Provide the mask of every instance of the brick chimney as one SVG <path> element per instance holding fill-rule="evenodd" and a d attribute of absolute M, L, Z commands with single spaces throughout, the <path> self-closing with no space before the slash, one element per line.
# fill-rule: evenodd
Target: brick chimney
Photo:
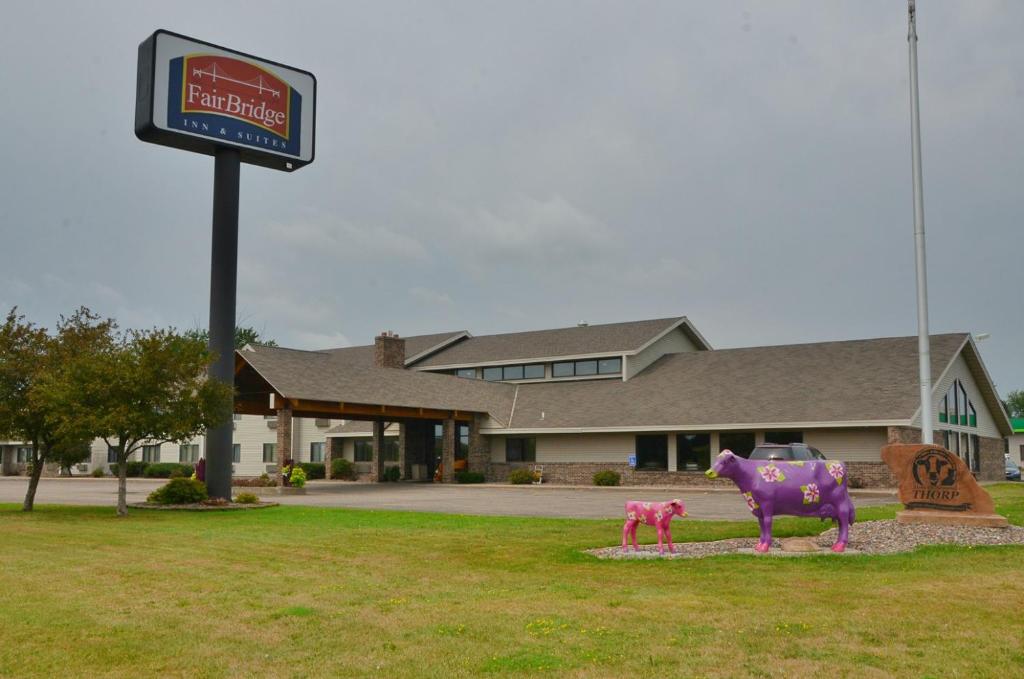
<path fill-rule="evenodd" d="M 391 331 L 382 331 L 375 339 L 374 363 L 375 367 L 396 368 L 403 369 L 405 360 L 405 340 L 401 338 L 395 333 Z"/>

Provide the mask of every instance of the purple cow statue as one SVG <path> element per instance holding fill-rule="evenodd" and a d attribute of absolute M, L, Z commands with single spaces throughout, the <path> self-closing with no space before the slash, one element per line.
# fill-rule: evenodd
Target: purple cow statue
<path fill-rule="evenodd" d="M 740 490 L 750 510 L 758 519 L 760 526 L 760 540 L 755 550 L 767 553 L 771 544 L 773 515 L 812 516 L 837 521 L 839 525 L 838 538 L 832 547 L 833 552 L 844 552 L 848 541 L 849 528 L 855 518 L 855 509 L 848 493 L 846 468 L 842 462 L 821 460 L 796 461 L 750 460 L 739 457 L 726 449 L 719 454 L 712 467 L 705 474 L 710 478 L 722 477 L 732 480 Z"/>
<path fill-rule="evenodd" d="M 670 522 L 674 516 L 686 517 L 685 505 L 681 500 L 675 499 L 667 502 L 657 502 L 627 501 L 625 505 L 626 519 L 623 528 L 622 550 L 627 551 L 627 539 L 631 537 L 633 549 L 637 551 L 637 526 L 641 523 L 657 527 L 659 553 L 664 554 L 663 538 L 667 540 L 669 552 L 674 553 L 670 529 Z"/>

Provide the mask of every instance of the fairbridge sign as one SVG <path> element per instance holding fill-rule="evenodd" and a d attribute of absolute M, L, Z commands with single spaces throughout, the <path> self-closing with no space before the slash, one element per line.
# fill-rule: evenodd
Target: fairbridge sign
<path fill-rule="evenodd" d="M 210 377 L 234 386 L 234 337 L 236 302 L 240 163 L 246 163 L 291 172 L 314 161 L 316 92 L 317 84 L 313 73 L 163 30 L 158 30 L 138 46 L 135 134 L 142 141 L 214 156 L 213 211 L 209 345 L 216 358 L 209 370 Z M 229 417 L 222 425 L 208 429 L 205 448 L 206 481 L 210 497 L 231 499 L 232 421 Z"/>
<path fill-rule="evenodd" d="M 242 161 L 290 172 L 313 161 L 314 153 L 314 136 L 316 81 L 311 73 L 161 30 L 139 45 L 136 135 L 145 141 L 213 155 L 218 145 L 239 148 Z"/>

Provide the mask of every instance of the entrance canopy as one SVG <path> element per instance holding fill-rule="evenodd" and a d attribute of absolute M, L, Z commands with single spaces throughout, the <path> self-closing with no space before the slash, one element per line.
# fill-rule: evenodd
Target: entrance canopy
<path fill-rule="evenodd" d="M 377 421 L 446 420 L 471 421 L 476 413 L 488 416 L 492 427 L 507 427 L 511 418 L 516 386 L 395 368 L 384 368 L 355 363 L 336 353 L 257 346 L 236 351 L 235 366 L 236 395 L 234 411 L 241 414 L 272 415 L 282 409 L 290 409 L 294 417 L 334 418 Z"/>

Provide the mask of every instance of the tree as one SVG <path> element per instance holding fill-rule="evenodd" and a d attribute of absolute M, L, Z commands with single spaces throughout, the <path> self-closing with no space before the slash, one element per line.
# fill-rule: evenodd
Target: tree
<path fill-rule="evenodd" d="M 55 337 L 51 337 L 45 330 L 27 321 L 13 308 L 0 328 L 0 436 L 20 440 L 31 444 L 30 479 L 23 506 L 23 511 L 32 511 L 40 477 L 47 462 L 72 460 L 76 454 L 81 460 L 81 442 L 90 440 L 89 432 L 79 422 L 62 423 L 60 403 L 52 399 L 48 384 L 54 372 L 68 357 L 85 350 L 96 350 L 91 345 L 109 334 L 110 322 L 101 320 L 83 307 L 69 318 L 62 318 Z"/>
<path fill-rule="evenodd" d="M 1024 391 L 1020 390 L 1012 390 L 1007 395 L 1004 404 L 1009 415 L 1013 418 L 1024 418 Z"/>
<path fill-rule="evenodd" d="M 235 332 L 234 345 L 235 349 L 241 349 L 249 344 L 273 347 L 279 346 L 273 339 L 263 339 L 258 331 L 251 327 L 247 327 L 235 326 Z M 200 340 L 206 345 L 209 341 L 209 334 L 207 329 L 201 329 L 195 328 L 186 331 L 184 334 L 188 337 Z"/>
<path fill-rule="evenodd" d="M 126 494 L 128 458 L 144 445 L 188 441 L 230 417 L 233 395 L 230 387 L 207 377 L 206 371 L 214 358 L 202 340 L 170 330 L 155 330 L 110 334 L 108 345 L 92 352 L 83 352 L 67 359 L 50 386 L 53 398 L 61 404 L 61 422 L 69 435 L 84 428 L 103 440 L 114 451 L 119 470 L 117 515 L 127 516 Z"/>

